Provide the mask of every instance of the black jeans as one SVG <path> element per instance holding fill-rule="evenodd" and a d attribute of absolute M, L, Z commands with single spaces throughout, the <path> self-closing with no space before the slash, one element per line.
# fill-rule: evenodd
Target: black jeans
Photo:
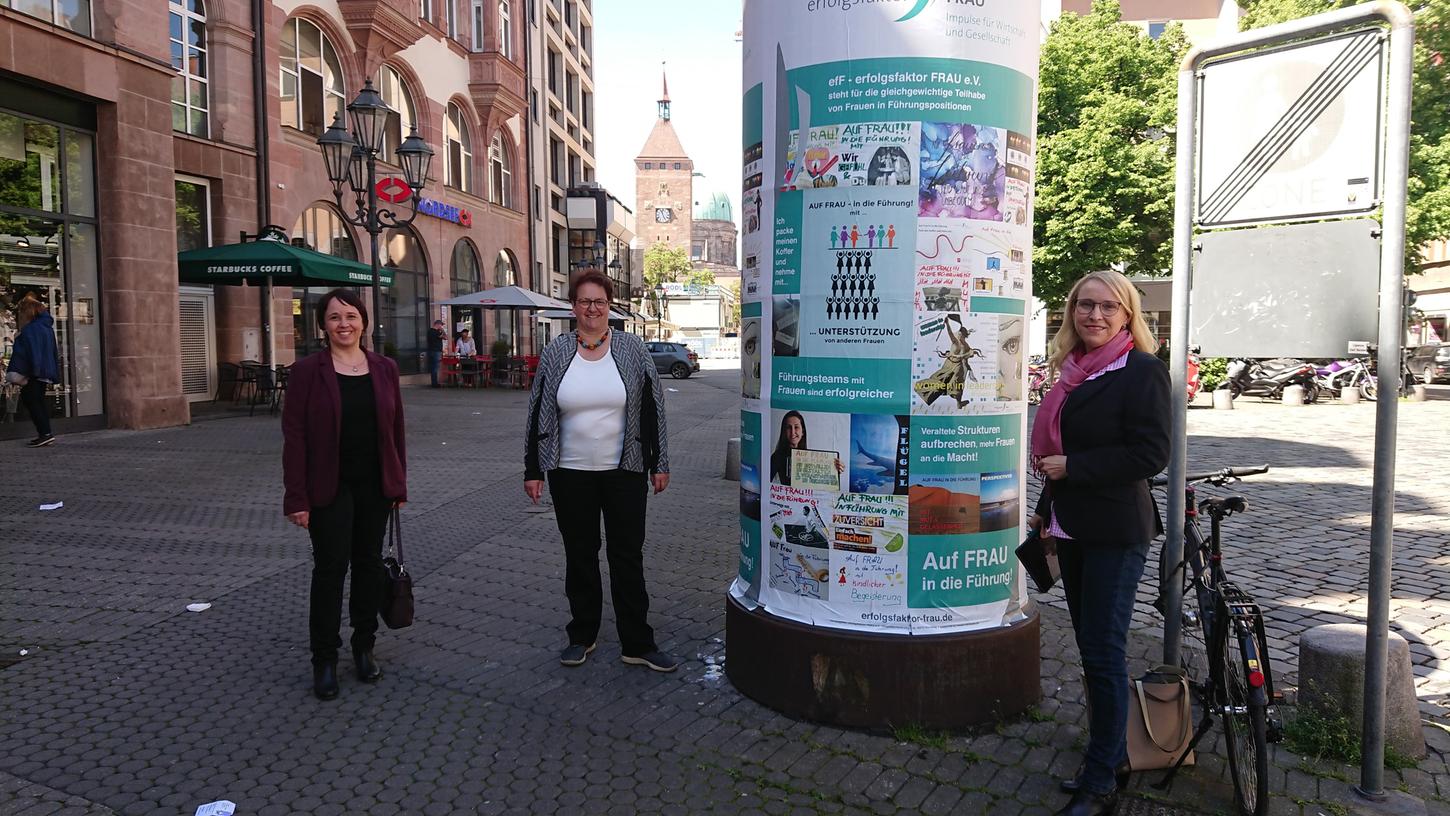
<path fill-rule="evenodd" d="M 607 542 L 606 552 L 611 574 L 611 594 L 622 655 L 637 656 L 656 650 L 653 631 L 647 621 L 649 603 L 643 571 L 643 549 L 648 481 L 644 473 L 620 469 L 605 471 L 584 471 L 559 468 L 548 472 L 548 481 L 566 554 L 565 589 L 572 617 L 566 629 L 571 644 L 594 644 L 601 625 L 603 597 L 598 554 L 601 545 L 600 522 L 602 517 Z"/>
<path fill-rule="evenodd" d="M 1085 790 L 1103 795 L 1115 788 L 1114 770 L 1127 758 L 1128 680 L 1126 661 L 1126 643 L 1136 590 L 1144 570 L 1147 546 L 1060 539 L 1057 545 L 1062 580 L 1081 658 L 1090 710 L 1089 735 L 1081 781 Z"/>
<path fill-rule="evenodd" d="M 341 645 L 340 630 L 343 583 L 351 563 L 352 572 L 349 613 L 352 630 L 351 644 L 354 650 L 373 649 L 385 574 L 382 567 L 381 550 L 392 503 L 383 497 L 378 483 L 351 483 L 343 481 L 333 502 L 327 506 L 311 508 L 309 524 L 314 563 L 312 576 L 309 626 L 313 664 L 336 662 Z"/>
<path fill-rule="evenodd" d="M 32 378 L 20 389 L 20 399 L 30 417 L 39 437 L 47 437 L 52 435 L 52 429 L 49 410 L 46 399 L 47 383 Z"/>

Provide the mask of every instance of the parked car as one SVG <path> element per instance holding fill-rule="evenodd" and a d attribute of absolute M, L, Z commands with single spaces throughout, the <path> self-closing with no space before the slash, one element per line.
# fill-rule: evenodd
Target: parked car
<path fill-rule="evenodd" d="M 683 344 L 671 342 L 648 342 L 646 345 L 659 373 L 667 373 L 677 379 L 683 379 L 700 370 L 698 355 Z"/>
<path fill-rule="evenodd" d="M 1450 379 L 1450 343 L 1427 343 L 1416 348 L 1409 354 L 1407 365 L 1411 373 L 1427 385 L 1439 381 Z"/>

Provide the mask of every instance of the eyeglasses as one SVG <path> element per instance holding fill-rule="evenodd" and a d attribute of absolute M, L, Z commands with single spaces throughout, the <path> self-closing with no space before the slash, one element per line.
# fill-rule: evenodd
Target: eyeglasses
<path fill-rule="evenodd" d="M 1096 308 L 1104 318 L 1111 318 L 1117 315 L 1122 308 L 1122 303 L 1114 301 L 1097 301 L 1084 299 L 1075 301 L 1075 310 L 1078 315 L 1087 316 L 1091 315 Z"/>
<path fill-rule="evenodd" d="M 609 301 L 602 299 L 579 299 L 574 301 L 576 305 L 588 310 L 589 309 L 602 310 L 608 308 Z"/>

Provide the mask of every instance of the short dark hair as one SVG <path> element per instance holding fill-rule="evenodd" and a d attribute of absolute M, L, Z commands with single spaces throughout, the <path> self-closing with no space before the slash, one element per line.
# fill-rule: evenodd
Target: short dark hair
<path fill-rule="evenodd" d="M 569 298 L 571 302 L 576 301 L 578 288 L 586 284 L 594 284 L 600 286 L 605 291 L 606 299 L 612 302 L 614 298 L 613 283 L 607 276 L 596 270 L 586 270 L 579 274 L 571 283 L 569 289 Z"/>
<path fill-rule="evenodd" d="M 369 314 L 363 300 L 355 291 L 345 288 L 336 288 L 326 293 L 317 303 L 315 310 L 315 318 L 319 328 L 323 329 L 326 324 L 326 316 L 329 305 L 333 300 L 337 300 L 356 309 L 362 317 L 364 337 L 368 334 L 369 320 Z"/>

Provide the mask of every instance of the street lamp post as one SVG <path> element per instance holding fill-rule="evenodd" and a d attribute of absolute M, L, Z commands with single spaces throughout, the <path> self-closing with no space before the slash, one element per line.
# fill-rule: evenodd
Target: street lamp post
<path fill-rule="evenodd" d="M 666 290 L 662 283 L 657 283 L 654 290 L 656 300 L 657 318 L 657 332 L 656 341 L 663 341 L 662 326 L 664 307 L 667 297 Z"/>
<path fill-rule="evenodd" d="M 336 201 L 346 221 L 363 229 L 369 234 L 372 283 L 372 310 L 374 352 L 384 353 L 384 333 L 380 302 L 380 235 L 384 229 L 407 226 L 417 217 L 416 205 L 406 217 L 400 216 L 396 210 L 380 208 L 377 186 L 376 162 L 383 147 L 389 116 L 392 111 L 368 79 L 360 93 L 347 107 L 356 137 L 350 134 L 340 112 L 318 141 Z M 430 164 L 434 152 L 419 135 L 415 124 L 410 134 L 395 151 L 406 182 L 415 198 L 419 196 L 427 180 Z M 353 214 L 348 214 L 342 203 L 344 183 L 349 186 L 354 195 Z"/>

